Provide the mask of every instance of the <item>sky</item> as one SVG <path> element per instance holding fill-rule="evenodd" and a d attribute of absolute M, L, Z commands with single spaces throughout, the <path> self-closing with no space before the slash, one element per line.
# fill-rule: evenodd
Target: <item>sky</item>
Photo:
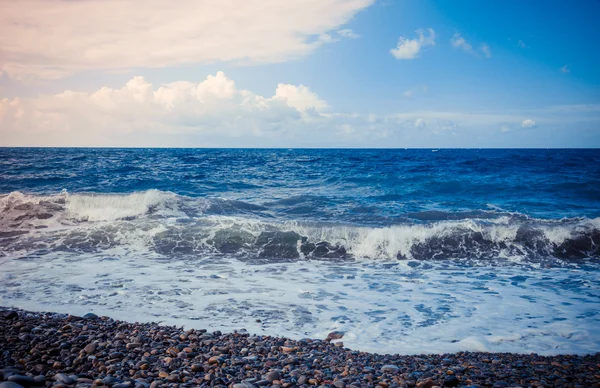
<path fill-rule="evenodd" d="M 431 147 L 600 147 L 600 22 L 600 0 L 248 0 L 180 0 L 175 3 L 159 0 L 33 0 L 0 0 L 0 146 L 171 147 Z"/>

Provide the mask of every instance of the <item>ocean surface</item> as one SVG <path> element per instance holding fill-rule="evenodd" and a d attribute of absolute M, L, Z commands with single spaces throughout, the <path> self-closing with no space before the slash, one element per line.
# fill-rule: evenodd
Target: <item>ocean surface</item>
<path fill-rule="evenodd" d="M 420 149 L 410 150 L 136 149 L 0 148 L 0 305 L 79 314 L 90 312 L 135 321 L 156 321 L 199 328 L 230 330 L 244 328 L 251 332 L 297 338 L 324 338 L 331 330 L 343 330 L 345 347 L 376 352 L 410 354 L 469 350 L 551 354 L 600 352 L 600 150 L 502 150 Z"/>

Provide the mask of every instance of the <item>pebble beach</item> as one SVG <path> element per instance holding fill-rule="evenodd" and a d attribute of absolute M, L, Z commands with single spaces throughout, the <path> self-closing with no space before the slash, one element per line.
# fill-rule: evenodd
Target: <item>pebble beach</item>
<path fill-rule="evenodd" d="M 269 336 L 256 336 L 242 328 L 230 333 L 161 325 L 156 323 L 129 323 L 90 313 L 82 317 L 64 314 L 32 312 L 1 308 L 0 316 L 0 388 L 41 387 L 105 387 L 122 388 L 191 387 L 200 386 L 246 388 L 266 386 L 273 387 L 319 386 L 324 387 L 415 387 L 422 388 L 445 387 L 600 387 L 600 354 L 543 356 L 532 354 L 459 352 L 451 354 L 400 355 L 384 355 L 362 352 L 346 348 L 343 343 L 344 332 L 331 332 L 327 338 L 294 340 Z"/>

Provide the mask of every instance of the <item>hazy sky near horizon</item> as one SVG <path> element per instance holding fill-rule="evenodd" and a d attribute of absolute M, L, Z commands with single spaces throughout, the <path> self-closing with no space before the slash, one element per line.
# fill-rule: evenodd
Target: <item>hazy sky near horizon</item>
<path fill-rule="evenodd" d="M 600 147 L 600 11 L 600 0 L 489 0 L 181 0 L 175 3 L 159 0 L 77 0 L 0 0 L 0 146 L 282 147 Z"/>

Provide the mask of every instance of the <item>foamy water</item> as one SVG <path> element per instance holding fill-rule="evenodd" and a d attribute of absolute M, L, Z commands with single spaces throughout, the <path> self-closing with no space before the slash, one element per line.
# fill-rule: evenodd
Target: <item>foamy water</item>
<path fill-rule="evenodd" d="M 166 260 L 121 249 L 100 254 L 64 254 L 51 257 L 20 259 L 0 258 L 1 276 L 0 304 L 35 310 L 83 314 L 89 312 L 134 321 L 157 321 L 189 327 L 228 330 L 245 328 L 251 332 L 299 338 L 324 338 L 332 329 L 346 332 L 343 342 L 351 348 L 383 353 L 418 353 L 462 351 L 535 352 L 543 354 L 596 352 L 600 345 L 600 339 L 597 334 L 600 293 L 597 269 L 558 268 L 546 269 L 515 267 L 464 266 L 459 263 L 392 262 L 378 263 L 334 263 L 306 261 L 257 265 L 224 259 Z"/>

